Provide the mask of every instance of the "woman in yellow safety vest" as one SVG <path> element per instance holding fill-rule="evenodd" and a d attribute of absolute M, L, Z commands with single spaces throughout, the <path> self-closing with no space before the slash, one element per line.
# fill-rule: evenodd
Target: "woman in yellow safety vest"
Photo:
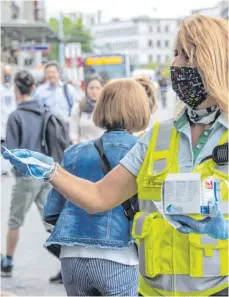
<path fill-rule="evenodd" d="M 221 205 L 228 200 L 227 190 L 221 182 L 221 200 L 219 201 L 220 211 L 218 205 L 209 205 L 213 215 L 204 218 L 199 214 L 188 216 L 173 216 L 182 225 L 177 229 L 173 228 L 162 216 L 155 206 L 154 201 L 160 201 L 162 185 L 168 174 L 179 173 L 200 173 L 202 179 L 213 178 L 227 182 L 228 177 L 227 164 L 219 166 L 212 158 L 212 152 L 215 147 L 227 142 L 228 134 L 227 114 L 228 110 L 228 24 L 226 20 L 200 15 L 194 15 L 186 18 L 180 23 L 180 27 L 177 37 L 175 55 L 171 68 L 171 74 L 172 86 L 183 105 L 174 118 L 157 124 L 143 137 L 139 141 L 114 170 L 95 184 L 85 180 L 75 177 L 59 166 L 50 158 L 38 153 L 18 150 L 13 151 L 18 157 L 26 157 L 31 156 L 51 166 L 49 172 L 41 167 L 35 166 L 30 166 L 30 170 L 8 153 L 3 153 L 18 170 L 27 175 L 31 174 L 36 175 L 42 173 L 61 194 L 90 213 L 106 211 L 120 204 L 138 192 L 141 212 L 136 215 L 133 224 L 133 234 L 139 245 L 140 269 L 140 281 L 139 290 L 140 294 L 148 296 L 209 296 L 213 295 L 228 296 L 228 225 L 226 211 Z"/>

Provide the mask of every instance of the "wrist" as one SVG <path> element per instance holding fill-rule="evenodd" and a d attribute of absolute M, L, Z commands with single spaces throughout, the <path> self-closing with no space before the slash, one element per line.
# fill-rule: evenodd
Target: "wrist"
<path fill-rule="evenodd" d="M 57 163 L 54 163 L 54 164 L 51 171 L 48 175 L 49 176 L 47 176 L 43 179 L 48 182 L 52 181 L 57 174 L 57 170 L 59 166 L 60 167 L 61 166 Z"/>

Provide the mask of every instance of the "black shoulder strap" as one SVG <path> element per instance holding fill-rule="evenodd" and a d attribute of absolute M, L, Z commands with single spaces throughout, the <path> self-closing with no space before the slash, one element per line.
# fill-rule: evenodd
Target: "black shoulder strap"
<path fill-rule="evenodd" d="M 68 85 L 66 82 L 63 87 L 65 97 L 66 97 L 68 103 L 69 109 L 69 116 L 71 113 L 72 105 L 73 105 L 71 100 L 70 99 L 68 91 Z"/>
<path fill-rule="evenodd" d="M 46 136 L 46 131 L 49 120 L 51 116 L 52 115 L 50 111 L 46 110 L 43 114 L 43 123 L 42 132 L 41 147 L 43 147 L 45 152 L 45 154 L 49 155 L 49 150 L 47 145 Z"/>
<path fill-rule="evenodd" d="M 98 152 L 100 157 L 101 163 L 101 167 L 104 174 L 104 175 L 108 174 L 111 170 L 112 169 L 110 164 L 104 152 L 102 138 L 100 138 L 95 140 L 94 141 L 94 145 Z M 134 207 L 131 203 L 129 199 L 122 203 L 122 206 L 124 210 L 124 212 L 128 220 L 133 220 L 136 211 Z"/>
<path fill-rule="evenodd" d="M 108 174 L 111 170 L 111 166 L 105 154 L 104 155 L 103 143 L 101 138 L 94 140 L 94 145 L 96 148 L 99 154 L 101 161 L 101 167 L 104 174 L 104 175 Z"/>

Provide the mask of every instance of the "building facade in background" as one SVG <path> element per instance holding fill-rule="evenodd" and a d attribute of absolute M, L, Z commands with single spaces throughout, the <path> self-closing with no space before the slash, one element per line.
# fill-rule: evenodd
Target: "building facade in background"
<path fill-rule="evenodd" d="M 93 26 L 101 23 L 102 11 L 100 10 L 96 11 L 98 12 L 92 13 L 86 13 L 78 11 L 71 13 L 65 14 L 65 16 L 71 19 L 73 23 L 77 22 L 77 20 L 81 19 L 84 27 L 87 29 L 91 29 Z"/>
<path fill-rule="evenodd" d="M 144 67 L 151 63 L 158 63 L 162 65 L 170 62 L 173 54 L 174 43 L 179 24 L 179 19 L 160 19 L 145 17 L 137 17 L 126 21 L 122 21 L 118 19 L 114 19 L 108 23 L 101 23 L 91 27 L 91 32 L 98 52 L 105 54 L 108 53 L 129 54 L 131 64 L 134 68 L 139 67 Z"/>
<path fill-rule="evenodd" d="M 219 1 L 214 7 L 210 7 L 206 8 L 198 9 L 192 11 L 192 14 L 202 14 L 210 16 L 218 17 L 223 18 L 228 20 L 228 1 Z"/>
<path fill-rule="evenodd" d="M 5 0 L 7 1 L 1 1 L 1 23 L 5 23 L 10 22 L 17 20 L 28 22 L 43 21 L 45 20 L 45 2 L 43 1 L 38 0 L 20 1 L 9 1 Z"/>

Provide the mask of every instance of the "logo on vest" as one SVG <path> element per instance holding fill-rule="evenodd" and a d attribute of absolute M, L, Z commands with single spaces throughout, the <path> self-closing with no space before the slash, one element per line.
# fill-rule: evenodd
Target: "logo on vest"
<path fill-rule="evenodd" d="M 152 187 L 161 188 L 163 183 L 163 181 L 156 181 L 152 180 L 148 180 L 144 182 L 144 186 L 147 187 Z"/>

